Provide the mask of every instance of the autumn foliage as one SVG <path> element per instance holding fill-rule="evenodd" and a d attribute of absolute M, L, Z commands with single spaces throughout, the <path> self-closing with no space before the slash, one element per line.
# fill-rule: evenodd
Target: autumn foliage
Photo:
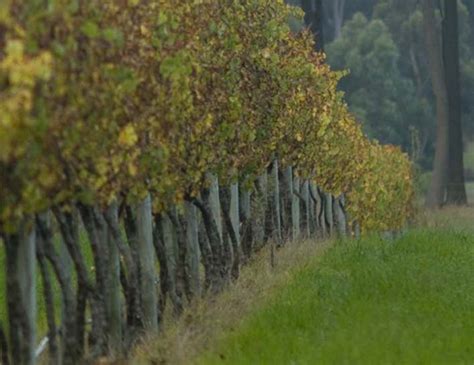
<path fill-rule="evenodd" d="M 293 166 L 300 176 L 314 181 L 323 189 L 336 195 L 345 193 L 349 216 L 366 230 L 387 230 L 401 228 L 411 216 L 413 200 L 411 166 L 405 154 L 394 146 L 383 146 L 366 138 L 359 125 L 350 114 L 337 87 L 341 74 L 331 71 L 322 54 L 315 53 L 312 36 L 308 32 L 292 33 L 287 24 L 289 16 L 301 16 L 300 12 L 278 0 L 239 1 L 229 0 L 174 1 L 162 0 L 55 1 L 51 3 L 7 0 L 0 7 L 0 231 L 13 231 L 24 217 L 58 204 L 66 205 L 77 201 L 105 206 L 120 196 L 133 201 L 151 192 L 155 211 L 159 211 L 198 193 L 206 183 L 205 172 L 215 173 L 222 182 L 250 180 L 262 173 L 276 157 L 283 166 Z"/>

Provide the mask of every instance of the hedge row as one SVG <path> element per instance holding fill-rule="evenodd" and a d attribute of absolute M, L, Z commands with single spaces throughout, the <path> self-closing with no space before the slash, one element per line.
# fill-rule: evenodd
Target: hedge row
<path fill-rule="evenodd" d="M 349 113 L 336 86 L 341 75 L 331 71 L 324 61 L 324 56 L 314 52 L 312 38 L 307 32 L 292 34 L 287 25 L 288 16 L 302 14 L 278 1 L 202 1 L 178 4 L 168 1 L 94 1 L 82 2 L 56 1 L 46 6 L 40 2 L 11 0 L 2 5 L 0 19 L 0 112 L 0 166 L 1 172 L 0 219 L 2 230 L 12 230 L 24 216 L 70 201 L 97 202 L 103 206 L 123 196 L 133 200 L 152 192 L 155 212 L 197 194 L 205 182 L 205 172 L 214 172 L 222 181 L 253 180 L 277 157 L 283 166 L 295 166 L 298 175 L 313 180 L 324 189 L 335 194 L 347 193 L 350 216 L 368 229 L 401 227 L 411 213 L 411 169 L 406 157 L 394 147 L 383 147 L 366 139 Z"/>
<path fill-rule="evenodd" d="M 368 140 L 348 110 L 336 85 L 343 74 L 331 71 L 322 54 L 315 52 L 312 36 L 306 31 L 293 34 L 287 24 L 289 17 L 303 15 L 279 0 L 206 0 L 195 1 L 143 0 L 34 1 L 6 0 L 0 6 L 0 234 L 6 247 L 9 320 L 9 353 L 14 364 L 34 362 L 35 331 L 34 264 L 36 255 L 44 283 L 50 357 L 60 363 L 76 363 L 88 347 L 91 358 L 128 348 L 144 330 L 157 331 L 167 297 L 178 315 L 184 304 L 204 291 L 218 291 L 238 275 L 240 265 L 265 242 L 282 244 L 286 238 L 330 233 L 336 224 L 340 232 L 354 234 L 358 226 L 364 231 L 401 229 L 411 216 L 413 195 L 410 162 L 398 148 Z M 52 288 L 60 287 L 62 313 L 60 326 L 56 325 L 58 315 Z M 93 263 L 86 261 L 85 246 L 90 247 Z M 85 329 L 86 316 L 91 314 L 92 330 Z"/>

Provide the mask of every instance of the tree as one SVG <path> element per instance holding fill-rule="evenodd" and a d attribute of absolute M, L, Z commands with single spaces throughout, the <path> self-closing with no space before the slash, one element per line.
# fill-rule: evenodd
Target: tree
<path fill-rule="evenodd" d="M 458 12 L 458 8 L 457 1 L 450 1 L 444 0 L 444 7 L 443 32 L 443 55 L 446 85 L 448 98 L 449 128 L 449 174 L 447 188 L 447 203 L 460 204 L 467 204 L 467 199 L 464 178 L 463 149 L 462 127 L 461 120 L 461 99 L 460 76 L 459 47 Z"/>
<path fill-rule="evenodd" d="M 352 0 L 348 1 L 344 0 L 323 0 L 323 6 L 326 11 L 324 22 L 327 37 L 327 40 L 336 40 L 341 34 L 343 26 L 346 20 L 352 18 L 354 14 L 360 12 L 364 14 L 367 18 L 371 18 L 373 9 L 375 5 L 379 0 Z"/>
<path fill-rule="evenodd" d="M 433 168 L 433 173 L 428 194 L 426 200 L 426 205 L 432 208 L 439 207 L 443 204 L 446 189 L 448 170 L 447 168 L 449 152 L 448 137 L 449 130 L 448 125 L 449 118 L 448 105 L 448 100 L 442 56 L 442 51 L 436 23 L 435 8 L 434 0 L 422 0 L 423 20 L 426 50 L 428 54 L 433 89 L 436 99 L 436 114 L 437 118 L 436 137 L 436 147 Z"/>
<path fill-rule="evenodd" d="M 323 10 L 323 5 L 322 0 L 302 0 L 302 8 L 305 13 L 305 24 L 310 28 L 313 33 L 315 37 L 315 44 L 318 51 L 324 50 L 324 42 L 323 19 L 324 15 Z"/>
<path fill-rule="evenodd" d="M 334 31 L 334 39 L 338 39 L 341 34 L 344 20 L 345 0 L 335 0 L 333 1 L 332 2 L 332 16 L 333 14 L 332 20 Z"/>
<path fill-rule="evenodd" d="M 344 92 L 351 111 L 355 113 L 364 126 L 364 130 L 370 137 L 378 139 L 384 143 L 400 144 L 407 151 L 410 147 L 410 126 L 415 126 L 419 129 L 424 129 L 423 125 L 429 120 L 423 107 L 418 100 L 413 82 L 401 74 L 398 66 L 400 55 L 400 51 L 386 25 L 379 19 L 370 21 L 361 13 L 356 13 L 353 18 L 344 25 L 341 36 L 327 46 L 328 61 L 334 69 L 348 69 L 350 74 L 342 80 L 341 87 Z"/>

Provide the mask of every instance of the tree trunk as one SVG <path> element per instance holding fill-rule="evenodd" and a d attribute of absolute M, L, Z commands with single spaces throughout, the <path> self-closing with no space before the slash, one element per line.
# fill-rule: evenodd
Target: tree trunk
<path fill-rule="evenodd" d="M 207 252 L 206 247 L 208 242 L 208 248 L 210 249 L 211 259 L 208 284 L 211 292 L 216 293 L 222 290 L 224 283 L 224 279 L 222 275 L 224 262 L 222 250 L 222 242 L 218 232 L 217 225 L 212 214 L 208 198 L 208 192 L 205 188 L 202 193 L 203 197 L 201 202 L 198 198 L 193 200 L 194 204 L 198 207 L 201 213 L 206 234 L 206 238 L 201 237 L 200 242 L 200 248 L 204 255 Z"/>
<path fill-rule="evenodd" d="M 119 355 L 122 350 L 122 336 L 123 332 L 122 321 L 122 308 L 121 291 L 120 268 L 120 254 L 113 229 L 108 225 L 105 230 L 106 235 L 105 239 L 108 246 L 108 254 L 109 254 L 107 270 L 109 274 L 106 301 L 107 327 L 107 334 L 109 347 L 114 355 Z M 111 214 L 115 215 L 113 218 L 114 221 L 118 221 L 116 204 L 113 204 Z"/>
<path fill-rule="evenodd" d="M 9 235 L 5 237 L 6 254 L 6 271 L 7 299 L 9 327 L 11 358 L 13 364 L 24 365 L 35 364 L 36 326 L 36 273 L 35 269 L 36 257 L 36 239 L 35 230 L 31 228 L 32 222 L 24 222 L 20 228 L 20 233 Z"/>
<path fill-rule="evenodd" d="M 153 231 L 151 198 L 149 194 L 137 207 L 137 250 L 140 274 L 140 286 L 142 310 L 144 328 L 151 332 L 158 332 L 158 306 L 157 289 L 156 262 L 153 241 Z"/>
<path fill-rule="evenodd" d="M 282 243 L 282 226 L 281 219 L 280 198 L 281 200 L 280 191 L 279 166 L 277 158 L 273 160 L 268 176 L 268 184 L 269 188 L 268 197 L 268 201 L 270 216 L 269 218 L 271 230 L 268 234 L 269 238 L 277 245 L 280 246 Z"/>
<path fill-rule="evenodd" d="M 45 245 L 42 237 L 37 226 L 37 241 L 36 254 L 42 278 L 43 286 L 43 297 L 45 304 L 46 317 L 48 326 L 48 345 L 49 351 L 48 358 L 51 364 L 61 364 L 60 352 L 58 347 L 57 336 L 58 331 L 56 325 L 55 314 L 54 295 L 51 277 L 47 262 L 45 251 Z M 44 220 L 47 220 L 46 216 Z"/>
<path fill-rule="evenodd" d="M 201 288 L 200 282 L 199 267 L 200 256 L 199 247 L 199 222 L 197 212 L 197 208 L 192 204 L 186 201 L 185 208 L 187 243 L 186 249 L 187 253 L 186 258 L 187 274 L 189 277 L 190 291 L 192 296 L 196 297 L 200 296 Z"/>
<path fill-rule="evenodd" d="M 282 212 L 283 239 L 284 241 L 292 239 L 293 233 L 292 209 L 295 198 L 293 191 L 293 171 L 292 167 L 287 167 L 282 171 L 281 186 L 282 204 L 281 208 Z"/>
<path fill-rule="evenodd" d="M 92 358 L 106 355 L 108 350 L 107 341 L 107 310 L 106 294 L 109 283 L 109 274 L 107 270 L 108 260 L 108 247 L 105 239 L 106 225 L 104 220 L 98 213 L 95 207 L 82 204 L 78 204 L 79 211 L 81 215 L 84 226 L 88 236 L 94 260 L 95 284 L 92 291 L 91 304 L 90 306 L 92 319 L 92 330 L 90 334 L 90 343 L 91 349 L 90 354 Z"/>
<path fill-rule="evenodd" d="M 174 233 L 174 242 L 176 266 L 175 272 L 176 278 L 176 291 L 184 306 L 184 294 L 189 301 L 191 298 L 189 276 L 187 272 L 186 258 L 187 254 L 187 241 L 186 222 L 183 214 L 177 211 L 176 207 L 174 207 L 168 211 L 168 215 L 174 227 L 173 231 Z"/>
<path fill-rule="evenodd" d="M 62 252 L 62 255 L 57 253 L 52 240 L 53 234 L 45 213 L 37 216 L 36 222 L 39 234 L 42 242 L 45 255 L 52 267 L 60 287 L 62 299 L 62 307 L 61 342 L 62 352 L 61 350 L 62 363 L 67 364 L 74 364 L 78 362 L 83 352 L 83 342 L 84 332 L 80 332 L 79 329 L 84 327 L 84 323 L 78 323 L 78 319 L 75 295 L 73 289 L 72 272 L 69 260 L 71 260 L 68 252 Z M 63 238 L 60 249 L 67 248 Z M 81 281 L 78 285 L 83 285 Z"/>
<path fill-rule="evenodd" d="M 300 188 L 301 189 L 300 194 L 302 199 L 301 200 L 303 203 L 301 209 L 302 223 L 301 225 L 304 237 L 309 238 L 311 233 L 310 230 L 310 199 L 309 186 L 309 182 L 306 180 L 301 183 Z"/>
<path fill-rule="evenodd" d="M 327 193 L 323 193 L 324 199 L 324 215 L 327 228 L 327 232 L 326 233 L 330 236 L 333 234 L 334 230 L 334 224 L 333 207 L 333 203 L 332 205 L 333 198 L 331 194 Z"/>
<path fill-rule="evenodd" d="M 197 206 L 201 213 L 212 253 L 212 273 L 210 287 L 211 291 L 215 293 L 221 291 L 229 278 L 226 274 L 225 261 L 225 256 L 223 250 L 222 232 L 221 211 L 219 199 L 218 187 L 216 178 L 214 178 L 214 182 L 212 188 L 206 188 L 202 190 L 202 200 L 197 198 L 192 198 L 192 202 Z"/>
<path fill-rule="evenodd" d="M 317 234 L 318 230 L 318 222 L 317 209 L 318 209 L 317 205 L 317 201 L 314 195 L 314 191 L 315 189 L 313 184 L 310 180 L 309 185 L 310 209 L 310 232 L 311 236 L 313 236 Z"/>
<path fill-rule="evenodd" d="M 292 226 L 292 240 L 296 240 L 300 237 L 301 233 L 300 207 L 300 179 L 293 173 L 293 192 L 291 200 L 292 200 L 291 208 Z"/>
<path fill-rule="evenodd" d="M 93 284 L 89 277 L 85 259 L 79 247 L 78 218 L 71 212 L 62 211 L 58 208 L 53 208 L 53 211 L 59 226 L 64 243 L 74 264 L 78 279 L 78 283 L 80 287 L 84 287 L 88 291 L 93 291 Z"/>
<path fill-rule="evenodd" d="M 214 220 L 221 240 L 223 235 L 223 223 L 221 215 L 221 209 L 219 189 L 219 184 L 218 179 L 215 175 L 208 173 L 207 177 L 210 182 L 209 193 L 208 197 L 209 205 Z"/>
<path fill-rule="evenodd" d="M 344 206 L 344 195 L 341 194 L 341 195 L 333 200 L 333 207 L 335 219 L 335 223 L 339 237 L 345 237 L 347 234 L 347 223 L 345 211 Z"/>
<path fill-rule="evenodd" d="M 213 277 L 215 270 L 213 264 L 213 255 L 206 230 L 203 220 L 198 218 L 199 223 L 198 228 L 198 236 L 199 248 L 205 273 L 204 282 L 204 289 L 207 291 L 212 288 Z"/>
<path fill-rule="evenodd" d="M 221 211 L 221 216 L 223 229 L 222 238 L 224 258 L 224 262 L 225 274 L 224 276 L 226 281 L 232 277 L 232 271 L 234 259 L 234 252 L 233 248 L 237 244 L 236 240 L 236 236 L 230 218 L 230 210 L 231 196 L 230 188 L 226 186 L 219 186 L 219 196 Z M 236 274 L 238 277 L 238 269 Z"/>
<path fill-rule="evenodd" d="M 426 47 L 429 60 L 432 84 L 434 93 L 436 97 L 437 122 L 436 135 L 436 148 L 435 152 L 433 174 L 429 190 L 426 201 L 426 205 L 431 208 L 440 207 L 444 202 L 448 173 L 448 135 L 449 131 L 448 124 L 449 117 L 448 112 L 448 102 L 442 58 L 442 53 L 439 38 L 438 28 L 436 24 L 435 10 L 435 0 L 422 0 L 423 20 Z"/>
<path fill-rule="evenodd" d="M 232 279 L 236 280 L 239 276 L 240 270 L 240 244 L 238 240 L 239 235 L 238 230 L 238 226 L 235 225 L 238 214 L 238 195 L 235 195 L 235 188 L 234 191 L 234 200 L 233 197 L 233 187 L 221 186 L 220 189 L 220 198 L 222 210 L 222 215 L 224 223 L 224 244 L 231 245 L 226 250 L 228 256 L 227 259 Z M 237 205 L 232 206 L 232 201 L 237 202 Z M 235 211 L 231 211 L 233 207 Z"/>
<path fill-rule="evenodd" d="M 168 214 L 165 213 L 161 215 L 160 224 L 160 232 L 161 230 L 164 252 L 164 257 L 160 260 L 160 264 L 164 262 L 167 269 L 166 278 L 167 281 L 166 290 L 173 305 L 173 311 L 176 316 L 179 316 L 183 310 L 182 293 L 179 292 L 177 284 L 177 266 L 178 262 L 177 257 L 177 238 L 173 223 Z"/>
<path fill-rule="evenodd" d="M 154 217 L 155 221 L 153 233 L 153 237 L 156 256 L 158 260 L 159 264 L 159 280 L 160 284 L 159 307 L 158 313 L 161 320 L 166 306 L 167 301 L 167 297 L 170 289 L 171 284 L 170 282 L 168 265 L 164 240 L 164 235 L 165 227 L 163 227 L 162 214 L 156 214 Z"/>
<path fill-rule="evenodd" d="M 240 211 L 239 209 L 240 227 L 241 245 L 244 256 L 247 261 L 249 259 L 252 251 L 252 240 L 253 242 L 251 227 L 251 193 L 243 184 L 239 184 L 239 203 Z"/>
<path fill-rule="evenodd" d="M 359 239 L 361 238 L 361 230 L 360 225 L 356 220 L 355 222 L 354 220 L 353 225 L 354 238 L 358 240 Z"/>
<path fill-rule="evenodd" d="M 8 350 L 8 345 L 6 336 L 4 331 L 2 322 L 0 320 L 0 364 L 5 365 L 9 365 Z"/>
<path fill-rule="evenodd" d="M 238 277 L 240 268 L 242 255 L 241 241 L 240 230 L 240 208 L 239 203 L 240 199 L 239 194 L 239 188 L 238 183 L 231 184 L 230 191 L 231 197 L 229 214 L 230 216 L 230 222 L 232 226 L 235 236 L 235 240 L 233 249 L 234 253 L 234 258 L 233 271 Z"/>
<path fill-rule="evenodd" d="M 263 247 L 265 243 L 265 225 L 267 206 L 268 182 L 268 178 L 266 170 L 262 175 L 259 176 L 255 182 L 255 188 L 256 192 L 252 196 L 251 217 L 252 227 L 252 233 L 254 240 L 254 246 L 257 250 Z"/>
<path fill-rule="evenodd" d="M 322 237 L 326 234 L 325 231 L 324 216 L 323 201 L 318 187 L 312 184 L 311 183 L 310 190 L 310 194 L 314 202 L 315 206 L 315 213 L 314 211 L 315 219 L 315 228 L 317 233 Z"/>
<path fill-rule="evenodd" d="M 323 5 L 322 0 L 302 0 L 302 8 L 305 13 L 305 17 L 304 18 L 306 26 L 310 28 L 313 33 L 315 37 L 315 46 L 317 51 L 324 51 L 323 21 L 323 15 L 324 17 L 323 9 Z"/>
<path fill-rule="evenodd" d="M 341 36 L 344 20 L 345 0 L 332 0 L 333 8 L 333 16 L 334 36 L 334 40 L 335 40 Z"/>
<path fill-rule="evenodd" d="M 461 90 L 460 81 L 459 48 L 458 11 L 457 1 L 453 0 L 444 0 L 444 7 L 443 34 L 443 55 L 449 111 L 449 163 L 447 193 L 447 204 L 463 205 L 467 204 L 467 198 L 464 178 L 463 147 L 463 142 L 461 116 Z"/>
<path fill-rule="evenodd" d="M 120 279 L 122 285 L 126 302 L 127 318 L 127 330 L 123 333 L 125 339 L 124 344 L 124 348 L 133 342 L 139 330 L 143 327 L 139 283 L 139 275 L 137 265 L 130 245 L 126 243 L 122 235 L 118 214 L 118 207 L 115 202 L 109 206 L 104 215 L 107 223 L 110 236 L 124 263 L 120 267 L 121 274 L 126 280 Z M 134 227 L 136 227 L 135 222 L 128 222 Z M 135 228 L 130 227 L 128 228 L 134 230 Z"/>

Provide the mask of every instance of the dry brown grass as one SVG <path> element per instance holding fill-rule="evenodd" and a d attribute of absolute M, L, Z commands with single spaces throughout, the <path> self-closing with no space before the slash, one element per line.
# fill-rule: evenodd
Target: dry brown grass
<path fill-rule="evenodd" d="M 296 243 L 289 243 L 283 248 L 278 250 L 276 255 L 275 266 L 271 268 L 269 247 L 264 249 L 247 265 L 242 269 L 241 277 L 226 290 L 222 293 L 212 298 L 203 298 L 190 305 L 179 320 L 168 320 L 159 336 L 148 338 L 134 350 L 132 355 L 128 361 L 129 364 L 189 364 L 200 353 L 210 348 L 217 338 L 226 332 L 232 331 L 244 316 L 265 303 L 265 299 L 277 288 L 285 285 L 299 268 L 305 267 L 312 257 L 319 255 L 329 246 L 329 242 L 317 242 L 310 240 Z"/>
<path fill-rule="evenodd" d="M 452 229 L 459 230 L 467 230 L 474 231 L 474 205 L 470 205 L 464 207 L 450 206 L 444 207 L 441 209 L 430 211 L 422 211 L 419 215 L 417 224 L 421 226 L 432 228 Z"/>

